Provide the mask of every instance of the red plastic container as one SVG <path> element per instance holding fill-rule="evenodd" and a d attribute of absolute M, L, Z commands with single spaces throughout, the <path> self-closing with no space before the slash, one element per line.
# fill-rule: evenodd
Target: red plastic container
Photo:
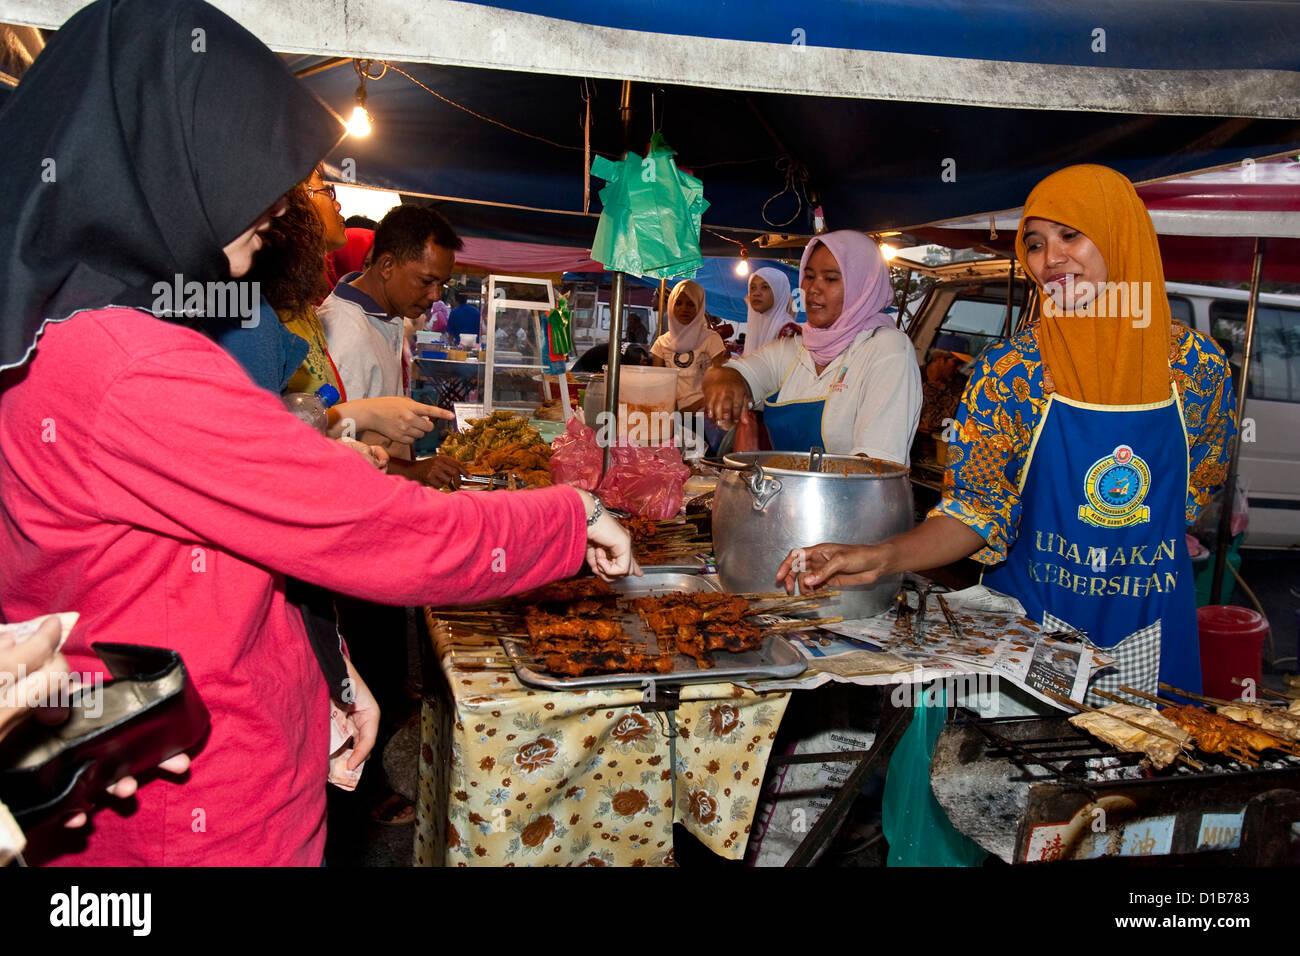
<path fill-rule="evenodd" d="M 1269 628 L 1267 619 L 1255 610 L 1236 606 L 1211 605 L 1198 608 L 1198 617 L 1203 694 L 1233 700 L 1242 694 L 1244 688 L 1232 682 L 1234 677 L 1240 680 L 1253 679 L 1258 687 L 1262 677 L 1262 650 Z"/>

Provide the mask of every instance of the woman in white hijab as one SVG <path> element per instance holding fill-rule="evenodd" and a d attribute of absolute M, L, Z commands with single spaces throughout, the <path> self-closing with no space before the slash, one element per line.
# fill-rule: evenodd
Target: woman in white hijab
<path fill-rule="evenodd" d="M 677 411 L 694 412 L 703 407 L 704 398 L 702 384 L 705 373 L 712 367 L 720 367 L 728 358 L 727 350 L 720 336 L 709 327 L 705 314 L 705 290 L 693 280 L 684 280 L 676 285 L 670 295 L 667 308 L 669 331 L 656 340 L 650 351 L 656 366 L 675 368 L 678 372 L 677 395 Z"/>
<path fill-rule="evenodd" d="M 791 295 L 789 278 L 780 270 L 769 266 L 755 271 L 750 279 L 746 301 L 748 307 L 744 350 L 742 354 L 748 356 L 777 337 L 782 327 L 793 319 L 789 306 Z"/>

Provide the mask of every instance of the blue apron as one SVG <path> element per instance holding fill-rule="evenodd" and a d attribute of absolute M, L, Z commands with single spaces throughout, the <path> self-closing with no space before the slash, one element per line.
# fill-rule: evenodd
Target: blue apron
<path fill-rule="evenodd" d="M 806 451 L 814 446 L 827 447 L 822 432 L 822 423 L 827 398 L 777 402 L 777 398 L 786 380 L 798 363 L 797 359 L 787 370 L 776 390 L 764 398 L 763 420 L 768 432 L 773 450 L 790 451 Z M 841 366 L 839 377 L 843 376 L 845 366 Z"/>
<path fill-rule="evenodd" d="M 984 574 L 981 583 L 1020 599 L 1029 617 L 1041 621 L 1046 613 L 1084 631 L 1099 648 L 1113 648 L 1129 637 L 1150 640 L 1152 625 L 1159 623 L 1159 680 L 1199 693 L 1201 679 L 1193 578 L 1185 537 L 1185 512 L 1188 483 L 1188 443 L 1179 399 L 1175 391 L 1165 402 L 1133 406 L 1093 406 L 1052 394 L 1035 434 L 1020 486 L 1022 509 L 1017 535 L 1004 561 Z"/>

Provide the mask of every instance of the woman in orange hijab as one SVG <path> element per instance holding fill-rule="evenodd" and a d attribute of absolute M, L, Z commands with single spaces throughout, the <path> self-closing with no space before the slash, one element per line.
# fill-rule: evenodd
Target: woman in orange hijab
<path fill-rule="evenodd" d="M 1091 685 L 1112 691 L 1120 682 L 1154 693 L 1160 680 L 1194 691 L 1201 689 L 1193 583 L 1184 530 L 1225 479 L 1228 445 L 1235 434 L 1233 391 L 1227 362 L 1213 340 L 1171 321 L 1156 236 L 1148 214 L 1128 179 L 1107 167 L 1084 165 L 1065 168 L 1042 181 L 1029 196 L 1016 237 L 1017 256 L 1041 292 L 1040 316 L 1027 330 L 987 351 L 962 400 L 941 502 L 917 528 L 872 547 L 823 544 L 791 553 L 777 574 L 791 588 L 800 565 L 804 588 L 869 584 L 881 576 L 940 567 L 968 556 L 987 566 L 982 583 L 1018 598 L 1030 616 L 1052 630 L 1074 628 L 1118 662 Z"/>

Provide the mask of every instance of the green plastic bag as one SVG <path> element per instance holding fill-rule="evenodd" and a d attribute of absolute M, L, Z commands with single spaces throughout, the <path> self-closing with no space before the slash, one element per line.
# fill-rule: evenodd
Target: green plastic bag
<path fill-rule="evenodd" d="M 954 828 L 935 798 L 930 785 L 930 766 L 936 743 L 946 719 L 945 693 L 940 691 L 936 706 L 919 705 L 915 707 L 912 722 L 895 748 L 888 767 L 883 798 L 882 819 L 883 832 L 889 845 L 888 866 L 978 866 L 987 855 L 985 851 Z"/>
<path fill-rule="evenodd" d="M 603 206 L 590 256 L 612 271 L 663 279 L 693 275 L 702 265 L 699 239 L 702 216 L 709 204 L 703 197 L 702 181 L 678 170 L 673 153 L 658 132 L 651 139 L 649 154 L 644 158 L 631 151 L 620 163 L 596 156 L 590 173 L 608 182 L 599 194 Z"/>

